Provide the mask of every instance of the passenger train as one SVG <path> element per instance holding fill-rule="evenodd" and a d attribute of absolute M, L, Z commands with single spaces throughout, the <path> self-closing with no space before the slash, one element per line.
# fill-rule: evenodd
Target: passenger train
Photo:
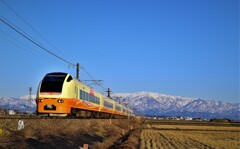
<path fill-rule="evenodd" d="M 132 116 L 134 115 L 131 109 L 113 100 L 109 97 L 104 96 L 103 94 L 94 90 L 90 87 L 77 79 L 73 78 L 70 74 L 66 73 L 58 72 L 52 72 L 54 73 L 49 73 L 45 75 L 39 86 L 36 100 L 37 106 L 37 115 L 56 116 L 69 116 L 87 118 L 122 118 Z"/>

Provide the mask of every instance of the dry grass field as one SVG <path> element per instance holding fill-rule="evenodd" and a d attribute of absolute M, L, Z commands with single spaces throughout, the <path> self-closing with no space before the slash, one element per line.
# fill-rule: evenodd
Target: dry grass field
<path fill-rule="evenodd" d="M 222 123 L 200 122 L 189 122 L 185 121 L 181 122 L 171 121 L 157 121 L 147 120 L 143 126 L 140 137 L 140 149 L 184 149 L 188 148 L 207 149 L 213 148 L 240 149 L 240 124 Z"/>
<path fill-rule="evenodd" d="M 70 148 L 78 148 L 83 146 L 83 144 L 88 144 L 91 149 L 132 149 L 136 148 L 145 149 L 186 149 L 190 148 L 203 149 L 217 148 L 235 149 L 240 148 L 240 123 L 205 122 L 187 121 L 171 121 L 147 120 L 143 123 L 142 119 L 116 119 L 110 120 L 104 119 L 100 120 L 94 119 L 24 119 L 25 129 L 18 131 L 18 119 L 0 119 L 0 149 L 8 148 L 17 149 L 33 148 L 38 149 L 46 149 L 57 148 L 61 149 Z"/>
<path fill-rule="evenodd" d="M 54 148 L 59 149 L 76 148 L 83 147 L 83 144 L 88 144 L 89 148 L 98 149 L 105 149 L 110 147 L 128 132 L 132 129 L 136 130 L 140 127 L 141 123 L 141 119 L 111 119 L 113 120 L 107 119 L 23 119 L 25 127 L 23 130 L 18 131 L 18 123 L 19 119 L 0 119 L 0 128 L 2 131 L 0 135 L 0 149 L 9 149 L 7 148 L 16 149 L 44 149 L 50 149 Z M 125 141 L 125 148 L 134 148 L 138 143 L 138 138 L 140 134 L 140 130 L 136 140 L 134 143 L 134 139 Z"/>

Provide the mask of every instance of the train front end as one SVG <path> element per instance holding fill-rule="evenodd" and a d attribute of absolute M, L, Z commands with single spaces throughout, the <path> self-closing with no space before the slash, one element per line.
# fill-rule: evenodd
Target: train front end
<path fill-rule="evenodd" d="M 38 115 L 57 116 L 67 116 L 71 111 L 71 107 L 73 104 L 75 99 L 74 98 L 74 93 L 72 93 L 72 86 L 74 89 L 74 83 L 73 79 L 70 74 L 64 73 L 58 73 L 54 72 L 56 73 L 50 73 L 46 75 L 45 76 L 41 82 L 39 86 L 36 100 L 37 108 L 37 113 Z"/>

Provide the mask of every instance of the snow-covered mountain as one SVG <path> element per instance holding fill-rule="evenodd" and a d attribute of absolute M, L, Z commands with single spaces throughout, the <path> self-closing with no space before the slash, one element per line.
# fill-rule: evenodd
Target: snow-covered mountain
<path fill-rule="evenodd" d="M 30 100 L 29 96 L 24 96 L 19 98 L 7 97 L 0 97 L 0 109 L 9 109 L 16 110 L 24 112 L 29 111 L 34 112 L 36 110 L 36 106 L 35 97 L 36 96 L 32 95 L 31 99 L 31 103 Z"/>
<path fill-rule="evenodd" d="M 127 104 L 129 106 L 133 109 L 135 113 L 143 115 L 149 115 L 172 116 L 177 116 L 205 118 L 209 119 L 212 118 L 224 118 L 235 119 L 240 120 L 240 103 L 229 103 L 221 101 L 207 100 L 196 98 L 185 98 L 177 96 L 174 96 L 156 93 L 146 92 L 138 92 L 136 93 L 117 93 L 112 95 L 112 98 L 117 101 L 121 100 L 123 104 Z M 36 110 L 35 95 L 31 96 L 31 105 L 30 103 L 29 96 L 25 96 L 18 98 L 0 97 L 0 109 L 14 109 L 22 111 L 30 111 L 28 110 L 34 111 Z M 30 104 L 32 108 L 29 108 Z"/>
<path fill-rule="evenodd" d="M 128 104 L 136 113 L 144 115 L 151 115 L 174 116 L 186 116 L 204 118 L 219 118 L 240 119 L 240 103 L 229 103 L 221 101 L 207 100 L 196 98 L 185 98 L 177 96 L 174 96 L 156 93 L 146 92 L 139 92 L 135 93 L 117 93 L 112 95 L 112 97 L 118 100 L 121 100 L 123 104 Z"/>

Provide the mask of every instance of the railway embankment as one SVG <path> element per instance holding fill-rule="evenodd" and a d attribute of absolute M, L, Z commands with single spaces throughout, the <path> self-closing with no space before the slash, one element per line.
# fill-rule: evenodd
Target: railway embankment
<path fill-rule="evenodd" d="M 64 148 L 79 148 L 84 146 L 84 144 L 87 144 L 89 148 L 115 148 L 113 147 L 135 148 L 138 143 L 138 139 L 139 135 L 138 131 L 142 123 L 142 120 L 137 118 L 131 119 L 60 119 L 56 118 L 50 119 L 40 119 L 30 118 L 20 119 L 22 118 L 11 119 L 5 118 L 7 119 L 0 119 L 0 148 L 46 148 L 44 149 L 57 148 L 61 149 Z M 24 128 L 19 131 L 19 120 L 22 120 L 24 124 Z M 115 143 L 119 141 L 123 141 L 118 144 Z"/>

